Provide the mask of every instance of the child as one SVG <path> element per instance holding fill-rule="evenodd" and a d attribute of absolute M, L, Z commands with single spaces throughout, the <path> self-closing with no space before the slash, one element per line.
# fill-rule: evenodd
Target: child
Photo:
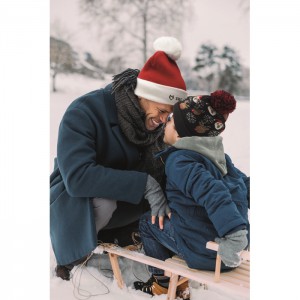
<path fill-rule="evenodd" d="M 150 213 L 146 213 L 141 218 L 139 227 L 144 249 L 146 255 L 164 260 L 176 254 L 186 261 L 187 265 L 191 268 L 206 270 L 214 270 L 215 264 L 216 252 L 206 249 L 206 243 L 214 239 L 219 245 L 218 253 L 222 260 L 222 271 L 229 270 L 240 265 L 240 258 L 238 254 L 248 245 L 249 232 L 248 211 L 250 178 L 235 167 L 228 155 L 224 153 L 222 139 L 219 135 L 225 128 L 225 123 L 229 114 L 236 108 L 236 101 L 232 95 L 227 92 L 218 90 L 210 95 L 190 97 L 174 105 L 173 115 L 165 127 L 164 142 L 172 146 L 156 155 L 164 161 L 167 180 L 166 193 L 171 213 L 170 219 L 165 219 L 163 230 L 161 230 L 158 223 L 152 224 Z M 149 266 L 149 271 L 153 274 L 147 282 L 134 282 L 135 288 L 152 295 L 156 294 L 167 293 L 169 278 L 165 276 L 163 270 Z"/>

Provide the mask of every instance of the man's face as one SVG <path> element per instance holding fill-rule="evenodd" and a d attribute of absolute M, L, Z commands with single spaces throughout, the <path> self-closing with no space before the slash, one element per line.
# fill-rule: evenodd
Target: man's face
<path fill-rule="evenodd" d="M 169 145 L 173 145 L 179 138 L 178 134 L 175 127 L 174 120 L 171 113 L 171 115 L 169 117 L 168 121 L 165 127 L 164 136 L 164 140 L 163 138 L 164 143 L 165 143 Z"/>
<path fill-rule="evenodd" d="M 167 122 L 167 118 L 169 114 L 173 111 L 173 106 L 168 104 L 163 104 L 145 99 L 146 98 L 140 98 L 140 105 L 143 110 L 144 110 L 145 114 L 145 127 L 150 131 L 157 129 L 160 125 Z"/>

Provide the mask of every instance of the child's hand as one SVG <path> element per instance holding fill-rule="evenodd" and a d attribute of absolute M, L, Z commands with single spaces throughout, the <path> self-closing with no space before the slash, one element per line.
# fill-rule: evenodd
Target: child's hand
<path fill-rule="evenodd" d="M 245 248 L 248 244 L 248 242 L 247 235 L 248 231 L 244 229 L 243 230 L 239 230 L 231 234 L 226 235 L 224 238 L 216 238 L 215 241 L 219 244 L 219 248 L 218 253 L 220 256 L 225 265 L 229 267 L 238 267 L 241 263 L 241 259 L 239 255 L 240 252 L 245 249 Z"/>

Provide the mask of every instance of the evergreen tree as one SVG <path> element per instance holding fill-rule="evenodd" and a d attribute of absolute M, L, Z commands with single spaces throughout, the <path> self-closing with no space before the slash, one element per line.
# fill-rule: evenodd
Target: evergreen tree
<path fill-rule="evenodd" d="M 221 68 L 219 83 L 219 89 L 223 89 L 231 93 L 235 93 L 239 92 L 239 83 L 242 79 L 242 70 L 241 65 L 239 61 L 239 58 L 234 49 L 233 49 L 228 46 L 224 46 L 222 54 L 220 56 L 220 61 L 222 65 Z"/>
<path fill-rule="evenodd" d="M 222 89 L 227 91 L 231 93 L 235 93 L 239 92 L 239 84 L 243 77 L 242 74 L 242 68 L 237 54 L 234 49 L 226 45 L 221 52 L 214 44 L 202 44 L 198 53 L 195 60 L 197 62 L 192 70 L 196 71 L 199 79 L 205 83 L 202 89 L 205 89 L 209 93 L 216 89 Z"/>
<path fill-rule="evenodd" d="M 217 47 L 211 44 L 201 44 L 200 48 L 196 57 L 196 64 L 193 69 L 197 72 L 198 78 L 205 81 L 206 82 L 205 87 L 201 87 L 211 93 L 212 89 L 212 83 L 216 77 L 218 65 L 218 60 Z"/>

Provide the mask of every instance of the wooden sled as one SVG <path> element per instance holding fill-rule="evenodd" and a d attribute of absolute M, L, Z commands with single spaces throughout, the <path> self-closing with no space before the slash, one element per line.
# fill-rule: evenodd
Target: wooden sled
<path fill-rule="evenodd" d="M 221 258 L 217 254 L 215 271 L 206 271 L 193 269 L 189 268 L 183 260 L 176 256 L 163 261 L 150 257 L 138 252 L 129 250 L 118 246 L 114 244 L 102 244 L 98 246 L 99 250 L 108 252 L 114 276 L 119 287 L 123 289 L 124 283 L 118 261 L 118 257 L 121 256 L 138 262 L 165 270 L 165 275 L 170 277 L 170 282 L 166 299 L 169 300 L 174 300 L 176 297 L 176 290 L 177 286 L 190 279 L 199 282 L 207 289 L 213 289 L 220 293 L 224 292 L 236 295 L 240 299 L 250 299 L 250 251 L 244 251 L 241 253 L 242 263 L 238 268 L 228 272 L 221 273 Z M 214 242 L 208 242 L 206 247 L 211 250 L 218 251 L 218 244 Z"/>

